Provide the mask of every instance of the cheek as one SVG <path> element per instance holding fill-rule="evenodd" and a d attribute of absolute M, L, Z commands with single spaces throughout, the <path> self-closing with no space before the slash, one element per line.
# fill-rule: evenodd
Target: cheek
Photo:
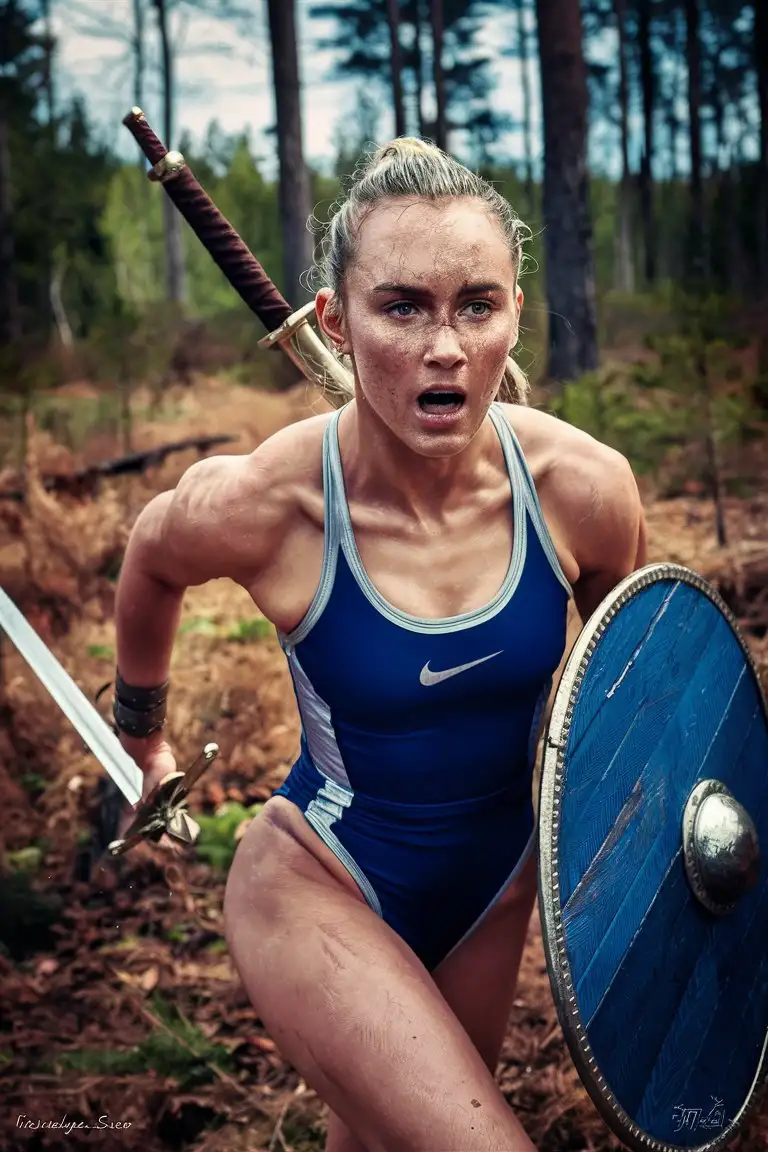
<path fill-rule="evenodd" d="M 384 322 L 376 318 L 358 321 L 352 336 L 352 342 L 356 364 L 373 384 L 385 378 L 402 378 L 403 371 L 410 368 L 423 354 L 423 337 L 412 327 L 393 331 L 391 319 Z"/>
<path fill-rule="evenodd" d="M 504 363 L 515 342 L 515 333 L 511 331 L 509 322 L 502 322 L 479 325 L 469 333 L 464 342 L 465 349 L 472 361 L 492 366 L 499 363 Z"/>

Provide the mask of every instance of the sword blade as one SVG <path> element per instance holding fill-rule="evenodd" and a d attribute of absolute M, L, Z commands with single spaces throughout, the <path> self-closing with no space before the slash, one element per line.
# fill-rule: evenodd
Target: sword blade
<path fill-rule="evenodd" d="M 141 800 L 143 785 L 143 774 L 96 709 L 88 700 L 2 588 L 0 588 L 0 626 L 59 707 L 132 806 Z"/>

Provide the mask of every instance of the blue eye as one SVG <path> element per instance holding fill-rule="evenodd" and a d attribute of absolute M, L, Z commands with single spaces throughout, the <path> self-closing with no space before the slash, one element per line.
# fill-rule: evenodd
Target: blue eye
<path fill-rule="evenodd" d="M 470 303 L 469 308 L 473 310 L 472 314 L 478 316 L 487 315 L 491 308 L 490 302 L 482 300 L 477 300 Z M 478 305 L 487 311 L 482 312 L 474 311 Z"/>
<path fill-rule="evenodd" d="M 396 310 L 404 308 L 413 308 L 414 306 L 411 302 L 405 301 L 400 301 L 388 306 L 385 310 L 388 314 L 403 315 L 410 315 L 413 313 L 404 313 L 396 311 Z"/>

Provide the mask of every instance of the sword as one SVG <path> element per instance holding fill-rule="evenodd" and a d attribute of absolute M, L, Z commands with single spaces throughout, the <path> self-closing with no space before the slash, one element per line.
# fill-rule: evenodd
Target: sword
<path fill-rule="evenodd" d="M 139 767 L 122 746 L 118 738 L 35 631 L 5 591 L 0 587 L 0 626 L 131 806 L 135 807 L 141 801 L 144 777 Z M 158 841 L 165 832 L 186 844 L 195 843 L 200 828 L 186 813 L 186 800 L 188 793 L 218 753 L 218 745 L 209 743 L 187 771 L 170 773 L 160 781 L 140 807 L 124 838 L 109 843 L 108 850 L 112 855 L 122 854 L 144 838 Z"/>

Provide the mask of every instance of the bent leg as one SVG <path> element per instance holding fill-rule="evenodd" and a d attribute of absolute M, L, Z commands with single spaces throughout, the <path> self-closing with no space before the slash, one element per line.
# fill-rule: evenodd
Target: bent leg
<path fill-rule="evenodd" d="M 502 1097 L 486 1064 L 427 972 L 399 937 L 314 855 L 298 842 L 275 807 L 255 819 L 240 845 L 228 879 L 225 901 L 226 932 L 232 958 L 254 1006 L 283 1054 L 369 1152 L 411 1152 L 504 1149 L 513 1152 L 535 1152 L 535 1148 Z"/>
<path fill-rule="evenodd" d="M 536 854 L 533 850 L 504 895 L 466 939 L 439 965 L 434 974 L 435 983 L 462 1024 L 491 1072 L 496 1071 L 517 986 L 519 971 L 537 891 L 537 875 Z"/>
<path fill-rule="evenodd" d="M 490 1071 L 494 1073 L 498 1064 L 518 981 L 519 970 L 535 899 L 537 882 L 536 855 L 533 851 L 518 875 L 497 905 L 491 909 L 474 931 L 441 963 L 433 974 L 435 983 Z M 368 1152 L 334 1113 L 329 1116 L 326 1152 Z"/>

